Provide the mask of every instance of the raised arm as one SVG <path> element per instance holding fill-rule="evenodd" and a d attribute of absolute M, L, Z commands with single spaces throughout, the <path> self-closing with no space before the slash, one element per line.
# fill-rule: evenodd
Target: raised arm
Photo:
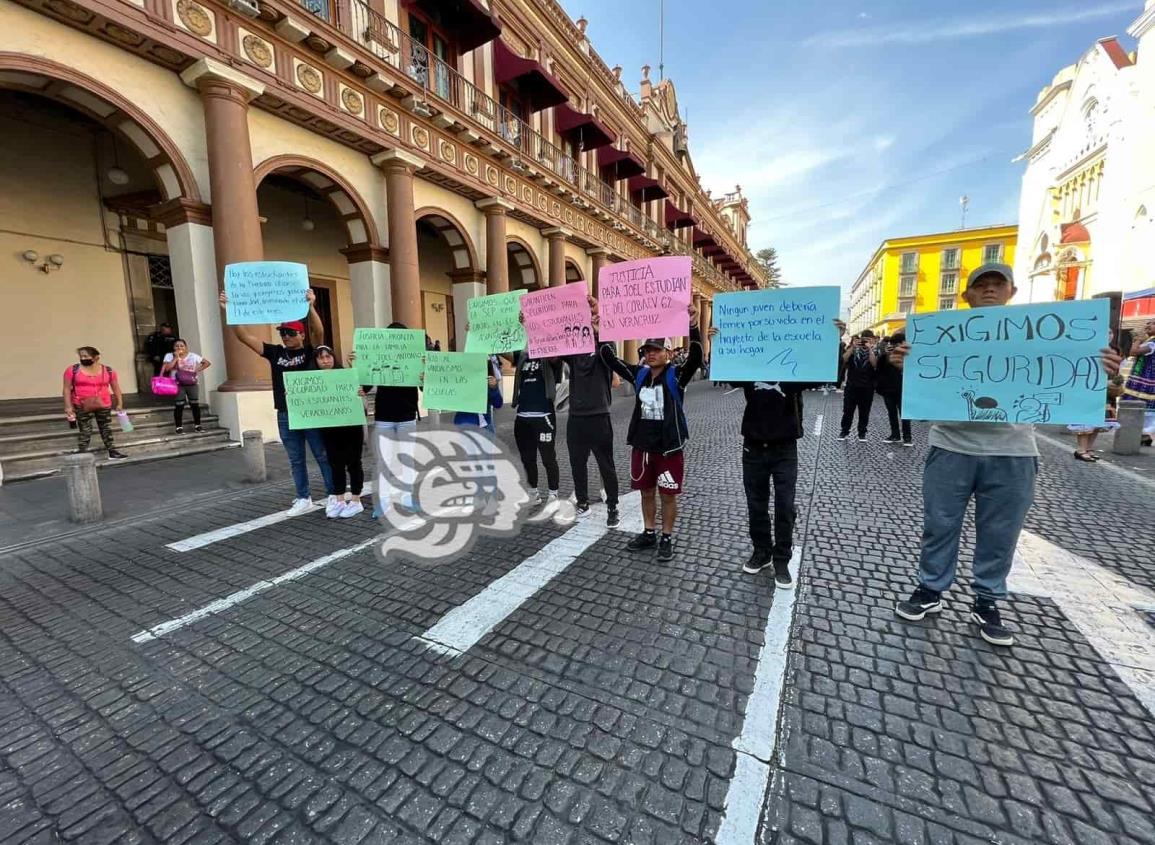
<path fill-rule="evenodd" d="M 315 293 L 310 287 L 306 292 L 305 297 L 308 303 L 307 326 L 309 341 L 312 346 L 316 346 L 321 345 L 324 341 L 324 327 L 320 317 L 315 308 Z"/>
<path fill-rule="evenodd" d="M 264 342 L 255 335 L 244 326 L 232 325 L 227 325 L 225 318 L 228 299 L 225 292 L 221 291 L 219 295 L 219 301 L 222 313 L 222 322 L 234 335 L 240 342 L 254 351 L 257 355 L 262 355 L 264 351 Z"/>
<path fill-rule="evenodd" d="M 696 306 L 691 303 L 688 310 L 690 315 L 689 344 L 686 361 L 677 371 L 677 377 L 679 385 L 684 388 L 689 384 L 695 374 L 701 366 L 703 359 L 703 351 L 702 340 L 698 322 L 698 314 Z"/>

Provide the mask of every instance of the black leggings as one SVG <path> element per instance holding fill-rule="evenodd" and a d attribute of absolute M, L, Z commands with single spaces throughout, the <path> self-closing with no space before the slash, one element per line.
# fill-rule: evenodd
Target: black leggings
<path fill-rule="evenodd" d="M 556 455 L 556 418 L 552 412 L 546 417 L 516 417 L 514 429 L 515 440 L 526 475 L 528 486 L 532 489 L 537 489 L 539 481 L 537 459 L 539 452 L 546 471 L 548 490 L 557 492 L 560 482 L 560 470 Z"/>
<path fill-rule="evenodd" d="M 584 417 L 570 416 L 567 426 L 567 442 L 576 499 L 580 503 L 588 503 L 588 459 L 591 451 L 595 458 L 606 493 L 606 506 L 617 507 L 619 490 L 613 451 L 614 444 L 611 417 L 607 414 Z"/>
<path fill-rule="evenodd" d="M 858 420 L 857 430 L 860 437 L 865 437 L 869 423 L 874 394 L 874 388 L 869 386 L 847 386 L 844 390 L 844 406 L 841 424 L 841 433 L 844 437 L 849 434 L 857 410 Z"/>
<path fill-rule="evenodd" d="M 364 471 L 362 461 L 363 439 L 363 428 L 357 427 L 322 429 L 322 436 L 333 479 L 333 491 L 340 497 L 348 490 L 353 496 L 361 496 L 364 483 Z"/>
<path fill-rule="evenodd" d="M 181 385 L 178 389 L 174 411 L 174 422 L 176 427 L 182 427 L 183 419 L 183 411 L 186 403 L 191 408 L 194 424 L 199 426 L 201 422 L 201 407 L 199 401 L 199 385 Z"/>

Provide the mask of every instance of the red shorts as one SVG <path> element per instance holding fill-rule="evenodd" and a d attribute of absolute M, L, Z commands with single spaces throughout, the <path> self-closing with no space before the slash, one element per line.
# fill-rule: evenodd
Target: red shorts
<path fill-rule="evenodd" d="M 648 490 L 656 487 L 659 493 L 667 495 L 677 495 L 683 491 L 684 463 L 684 455 L 681 450 L 667 455 L 653 452 L 644 452 L 635 448 L 632 452 L 630 468 L 631 474 L 631 488 L 635 490 Z"/>

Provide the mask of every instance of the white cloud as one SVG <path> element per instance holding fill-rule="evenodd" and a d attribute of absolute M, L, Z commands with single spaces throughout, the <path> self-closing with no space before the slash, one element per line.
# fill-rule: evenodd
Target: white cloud
<path fill-rule="evenodd" d="M 826 48 L 904 44 L 910 45 L 1004 33 L 1009 31 L 1049 28 L 1104 18 L 1128 11 L 1141 12 L 1139 0 L 1117 0 L 1088 6 L 1062 8 L 1012 15 L 958 18 L 923 21 L 902 24 L 821 32 L 806 38 L 806 46 L 820 46 Z"/>

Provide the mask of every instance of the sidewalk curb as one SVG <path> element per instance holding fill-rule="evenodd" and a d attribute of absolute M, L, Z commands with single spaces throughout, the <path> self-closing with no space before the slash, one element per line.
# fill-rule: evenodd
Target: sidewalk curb
<path fill-rule="evenodd" d="M 1149 479 L 1138 473 L 1107 460 L 1098 461 L 1098 465 L 1125 477 L 1129 480 L 1138 483 L 1155 490 L 1155 480 Z M 1036 430 L 1036 437 L 1053 446 L 1069 451 L 1071 445 L 1050 435 Z"/>

